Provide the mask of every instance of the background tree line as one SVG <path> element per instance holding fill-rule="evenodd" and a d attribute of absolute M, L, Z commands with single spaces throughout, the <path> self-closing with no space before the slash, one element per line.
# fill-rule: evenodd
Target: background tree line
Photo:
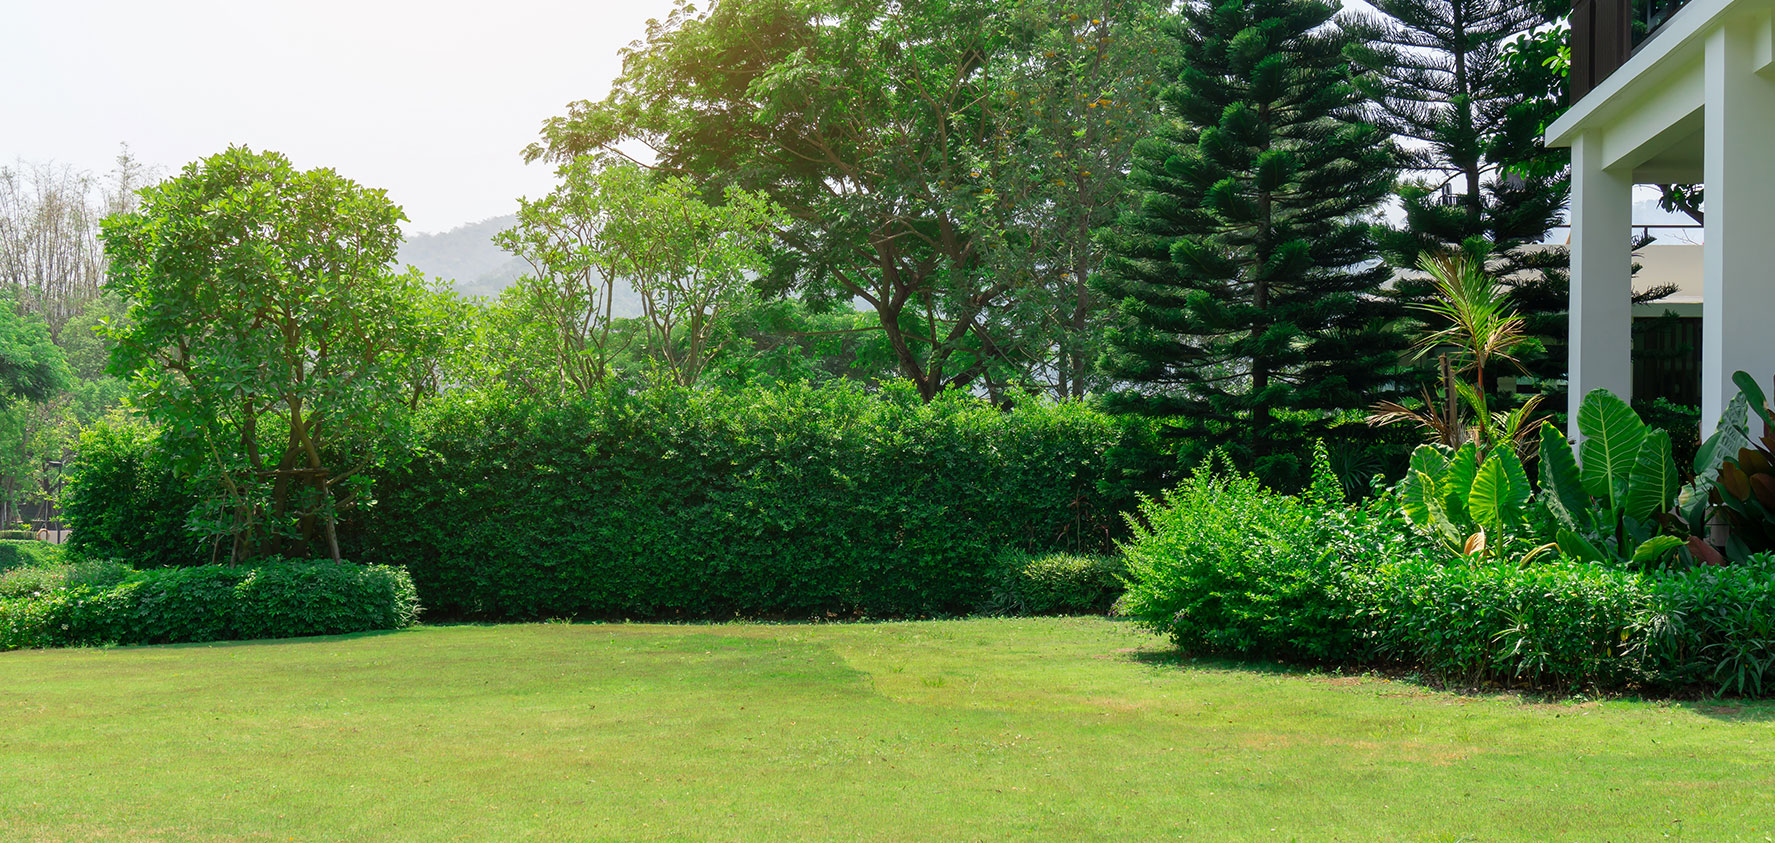
<path fill-rule="evenodd" d="M 1317 0 L 1166 3 L 1158 0 L 930 0 L 886 6 L 854 0 L 730 0 L 699 10 L 684 2 L 626 51 L 624 72 L 604 99 L 571 104 L 524 154 L 557 167 L 556 190 L 521 202 L 516 224 L 497 240 L 531 270 L 493 299 L 467 298 L 392 265 L 402 213 L 387 197 L 325 170 L 300 171 L 278 154 L 233 148 L 139 193 L 133 161 L 113 179 L 141 207 L 79 205 L 69 239 L 40 264 L 110 273 L 107 285 L 38 272 L 14 281 L 16 313 L 40 319 L 71 360 L 77 334 L 96 349 L 74 378 L 133 385 L 129 404 L 215 495 L 191 526 L 231 540 L 223 555 L 327 549 L 338 514 L 374 499 L 360 481 L 381 437 L 397 436 L 404 416 L 443 390 L 491 390 L 536 396 L 803 381 L 904 379 L 923 400 L 966 389 L 1007 407 L 1036 398 L 1101 399 L 1110 410 L 1160 417 L 1187 459 L 1216 447 L 1281 484 L 1299 482 L 1309 439 L 1330 436 L 1352 486 L 1407 449 L 1361 422 L 1378 401 L 1405 401 L 1434 374 L 1407 347 L 1438 318 L 1416 307 L 1435 289 L 1411 280 L 1422 255 L 1468 254 L 1511 284 L 1547 356 L 1522 355 L 1546 391 L 1560 389 L 1564 252 L 1537 248 L 1566 203 L 1564 160 L 1538 138 L 1563 103 L 1563 79 L 1545 60 L 1562 42 L 1555 11 L 1494 0 L 1399 0 L 1354 13 Z M 109 213 L 102 253 L 92 246 L 94 220 Z M 102 332 L 76 321 L 104 309 Z M 24 218 L 63 213 L 39 201 Z"/>

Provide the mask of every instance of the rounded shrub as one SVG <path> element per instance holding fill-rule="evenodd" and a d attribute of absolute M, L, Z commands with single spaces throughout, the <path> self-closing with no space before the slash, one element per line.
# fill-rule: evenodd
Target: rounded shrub
<path fill-rule="evenodd" d="M 1000 576 L 989 610 L 995 613 L 1017 615 L 1102 614 L 1109 612 L 1125 589 L 1122 578 L 1127 566 L 1120 556 L 1059 553 L 1034 553 L 1018 549 L 1000 555 Z"/>
<path fill-rule="evenodd" d="M 1365 572 L 1376 560 L 1418 554 L 1408 528 L 1383 504 L 1357 510 L 1342 504 L 1343 488 L 1324 470 L 1308 492 L 1299 497 L 1274 493 L 1254 478 L 1204 465 L 1178 487 L 1156 499 L 1145 499 L 1132 519 L 1134 536 L 1124 544 L 1129 584 L 1119 610 L 1146 627 L 1171 637 L 1181 648 L 1196 653 L 1267 657 L 1320 662 L 1347 662 L 1364 659 L 1373 642 L 1365 623 L 1369 584 Z"/>

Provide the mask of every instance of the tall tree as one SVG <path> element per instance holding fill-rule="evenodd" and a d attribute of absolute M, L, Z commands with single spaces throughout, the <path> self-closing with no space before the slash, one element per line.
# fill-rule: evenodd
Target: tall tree
<path fill-rule="evenodd" d="M 618 285 L 633 285 L 647 329 L 643 348 L 658 379 L 692 387 L 732 336 L 721 320 L 755 293 L 749 279 L 768 267 L 763 253 L 772 232 L 787 223 L 780 210 L 761 194 L 730 188 L 719 204 L 704 202 L 693 183 L 681 177 L 652 176 L 640 167 L 587 155 L 575 158 L 557 169 L 562 183 L 542 200 L 522 202 L 517 226 L 498 235 L 497 243 L 527 260 L 534 271 L 519 280 L 520 301 L 541 318 L 559 376 L 575 391 L 588 391 L 610 381 L 615 364 L 636 337 L 618 329 L 615 302 Z"/>
<path fill-rule="evenodd" d="M 391 271 L 404 214 L 381 191 L 365 188 L 327 169 L 299 171 L 281 154 L 236 147 L 187 166 L 180 175 L 143 191 L 139 210 L 107 219 L 103 236 L 110 265 L 110 284 L 130 300 L 127 318 L 113 332 L 112 372 L 132 379 L 135 404 L 164 428 L 169 448 L 213 484 L 212 533 L 231 540 L 230 559 L 265 553 L 338 556 L 335 513 L 363 499 L 363 473 L 375 456 L 371 445 L 403 411 L 416 387 L 414 353 L 434 346 L 419 316 L 429 311 L 419 275 Z"/>
<path fill-rule="evenodd" d="M 1522 363 L 1558 407 L 1564 378 L 1569 256 L 1564 246 L 1545 244 L 1549 231 L 1558 226 L 1569 199 L 1568 152 L 1544 146 L 1541 133 L 1566 107 L 1566 79 L 1554 60 L 1566 42 L 1566 31 L 1554 24 L 1569 7 L 1553 0 L 1375 0 L 1370 11 L 1350 11 L 1342 22 L 1356 34 L 1347 54 L 1363 70 L 1356 79 L 1371 102 L 1370 119 L 1403 141 L 1409 177 L 1398 186 L 1403 224 L 1377 226 L 1378 239 L 1388 260 L 1404 274 L 1396 292 L 1402 297 L 1423 303 L 1436 297 L 1431 282 L 1415 271 L 1427 251 L 1433 258 L 1463 253 L 1500 279 L 1543 349 L 1523 353 Z"/>
<path fill-rule="evenodd" d="M 1031 256 L 1053 231 L 1054 181 L 1065 175 L 1121 178 L 1118 162 L 1084 163 L 1100 150 L 1067 150 L 1052 144 L 1062 111 L 1027 108 L 1012 91 L 1033 92 L 1032 75 L 1077 73 L 1076 55 L 1047 50 L 1062 27 L 1032 25 L 1032 15 L 1063 19 L 1073 47 L 1120 50 L 1124 40 L 1096 8 L 1133 8 L 1141 4 L 1050 0 L 932 0 L 887 4 L 863 0 L 723 0 L 702 14 L 683 3 L 625 56 L 624 72 L 605 101 L 574 103 L 566 116 L 550 121 L 528 156 L 563 161 L 592 150 L 635 153 L 640 163 L 702 180 L 714 196 L 730 185 L 763 192 L 793 220 L 781 228 L 769 285 L 798 287 L 810 300 L 859 300 L 873 310 L 898 368 L 927 399 L 950 387 L 973 388 L 1029 371 L 1029 349 L 1045 345 L 1022 335 L 1031 320 L 1015 314 L 1032 288 L 1051 281 L 1062 250 Z M 1066 112 L 1121 113 L 1125 70 L 1103 71 L 1104 85 L 1068 85 Z M 1104 131 L 1104 150 L 1133 137 L 1105 119 L 1085 134 Z M 1047 129 L 1030 128 L 1036 118 L 1055 124 Z"/>
<path fill-rule="evenodd" d="M 1151 0 L 1030 0 L 1005 4 L 1001 14 L 1016 47 L 1004 50 L 987 69 L 1002 125 L 991 158 L 993 189 L 1010 225 L 990 229 L 1001 236 L 986 258 L 997 276 L 1027 275 L 1032 281 L 1014 304 L 987 314 L 1009 362 L 1023 365 L 1012 377 L 1022 386 L 1064 398 L 1080 398 L 1100 388 L 1103 378 L 1096 365 L 1102 351 L 1104 304 L 1088 282 L 1099 270 L 1103 250 L 1095 235 L 1127 209 L 1134 195 L 1127 182 L 1135 142 L 1151 133 L 1154 98 L 1160 86 L 1160 23 L 1168 3 Z"/>
<path fill-rule="evenodd" d="M 1184 4 L 1166 30 L 1175 41 L 1174 80 L 1160 96 L 1164 119 L 1157 135 L 1137 145 L 1133 179 L 1144 191 L 1142 202 L 1113 231 L 1101 289 L 1118 302 L 1127 322 L 1113 333 L 1106 368 L 1133 388 L 1113 396 L 1114 407 L 1167 417 L 1194 441 L 1228 449 L 1235 459 L 1273 480 L 1296 480 L 1305 468 L 1301 434 L 1330 411 L 1363 407 L 1385 383 L 1402 342 L 1385 327 L 1390 308 L 1375 299 L 1388 270 L 1377 261 L 1366 221 L 1394 183 L 1396 150 L 1383 130 L 1357 119 L 1358 97 L 1342 55 L 1349 38 L 1329 24 L 1337 7 L 1317 0 L 1200 0 Z"/>
<path fill-rule="evenodd" d="M 116 158 L 115 167 L 105 180 L 66 165 L 20 162 L 0 169 L 0 283 L 25 311 L 42 315 L 53 337 L 59 341 L 63 325 L 99 294 L 105 271 L 104 254 L 99 242 L 100 222 L 106 215 L 132 210 L 136 192 L 152 172 L 130 154 L 126 145 Z"/>
<path fill-rule="evenodd" d="M 1512 45 L 1551 20 L 1540 4 L 1501 0 L 1375 0 L 1372 12 L 1351 12 L 1342 21 L 1354 34 L 1347 53 L 1363 71 L 1356 79 L 1372 106 L 1368 118 L 1406 144 L 1404 166 L 1413 176 L 1399 188 L 1405 214 L 1405 225 L 1381 227 L 1381 246 L 1396 267 L 1416 268 L 1423 250 L 1444 254 L 1468 243 L 1488 254 L 1501 254 L 1527 243 L 1538 242 L 1558 221 L 1570 193 L 1563 150 L 1546 149 L 1539 137 L 1548 120 L 1563 108 L 1563 81 L 1553 69 L 1535 61 L 1512 61 Z"/>

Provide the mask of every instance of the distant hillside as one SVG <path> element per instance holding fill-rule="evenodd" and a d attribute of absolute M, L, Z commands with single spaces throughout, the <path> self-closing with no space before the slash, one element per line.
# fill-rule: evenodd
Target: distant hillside
<path fill-rule="evenodd" d="M 446 232 L 415 235 L 403 243 L 397 256 L 399 262 L 417 267 L 423 274 L 448 279 L 459 293 L 494 298 L 521 276 L 532 271 L 527 261 L 503 251 L 493 241 L 494 235 L 517 224 L 515 215 L 506 215 L 463 225 Z M 619 317 L 638 317 L 643 313 L 638 295 L 628 284 L 621 284 L 616 288 L 612 310 Z"/>
<path fill-rule="evenodd" d="M 531 268 L 527 262 L 500 249 L 491 239 L 499 232 L 516 224 L 515 215 L 505 215 L 463 225 L 446 232 L 411 236 L 403 243 L 396 259 L 401 263 L 413 265 L 426 275 L 440 277 L 451 281 L 457 291 L 464 294 L 494 297 Z"/>

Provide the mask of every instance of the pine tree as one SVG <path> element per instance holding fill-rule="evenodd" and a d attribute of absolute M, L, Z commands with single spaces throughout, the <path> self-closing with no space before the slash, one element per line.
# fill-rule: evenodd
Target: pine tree
<path fill-rule="evenodd" d="M 1337 6 L 1315 0 L 1191 0 L 1166 25 L 1176 49 L 1156 135 L 1137 145 L 1132 179 L 1142 201 L 1106 234 L 1106 255 L 1099 288 L 1118 305 L 1122 324 L 1110 332 L 1105 372 L 1128 387 L 1108 399 L 1113 408 L 1164 417 L 1194 444 L 1225 449 L 1235 462 L 1277 482 L 1294 483 L 1305 477 L 1307 437 L 1339 410 L 1367 407 L 1387 384 L 1402 344 L 1387 330 L 1388 306 L 1375 298 L 1389 271 L 1379 261 L 1365 220 L 1392 189 L 1397 151 L 1384 131 L 1358 118 L 1359 93 L 1349 80 L 1345 33 L 1329 25 Z"/>
<path fill-rule="evenodd" d="M 1378 13 L 1352 13 L 1343 21 L 1355 36 L 1348 55 L 1362 70 L 1356 80 L 1371 102 L 1370 119 L 1409 147 L 1403 166 L 1414 175 L 1399 186 L 1403 225 L 1377 225 L 1377 240 L 1390 263 L 1408 272 L 1418 266 L 1422 254 L 1466 253 L 1500 277 L 1530 328 L 1547 346 L 1540 352 L 1525 354 L 1523 364 L 1550 391 L 1563 389 L 1569 256 L 1563 247 L 1522 248 L 1543 242 L 1560 220 L 1569 198 L 1568 152 L 1544 146 L 1541 132 L 1566 107 L 1565 77 L 1546 61 L 1564 44 L 1563 32 L 1544 28 L 1566 10 L 1564 2 L 1504 0 L 1373 0 Z M 1396 294 L 1407 300 L 1430 295 L 1428 282 L 1399 283 Z M 1564 406 L 1555 393 L 1549 406 Z"/>

